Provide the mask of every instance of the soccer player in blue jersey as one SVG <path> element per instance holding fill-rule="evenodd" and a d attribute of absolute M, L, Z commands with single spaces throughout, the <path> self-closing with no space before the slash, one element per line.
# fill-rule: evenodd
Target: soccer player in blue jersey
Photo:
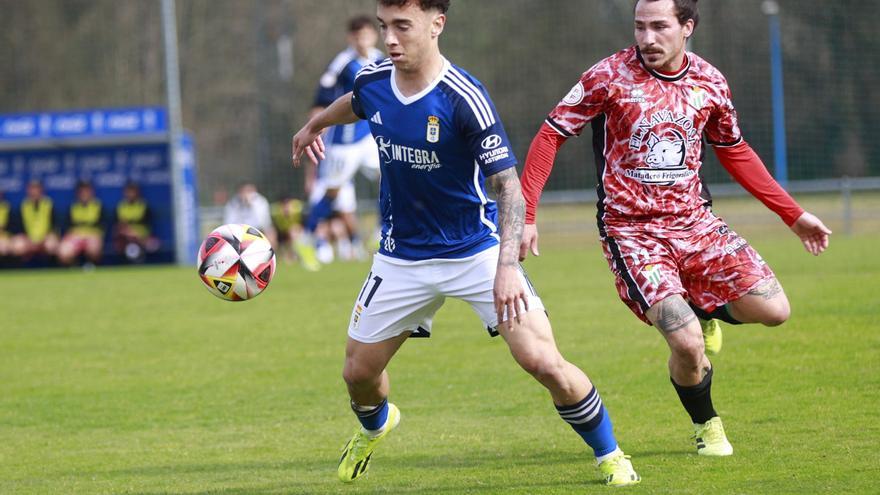
<path fill-rule="evenodd" d="M 367 176 L 374 179 L 378 175 L 379 163 L 375 143 L 370 135 L 370 128 L 365 120 L 332 127 L 324 131 L 328 146 L 325 159 L 316 168 L 310 168 L 306 178 L 306 190 L 309 195 L 310 211 L 306 226 L 314 235 L 319 257 L 326 262 L 332 259 L 333 251 L 327 240 L 328 220 L 337 212 L 345 223 L 348 234 L 337 241 L 341 254 L 351 257 L 363 252 L 355 216 L 356 200 L 353 179 L 359 169 Z M 311 115 L 316 115 L 339 97 L 352 91 L 356 74 L 363 67 L 384 58 L 382 52 L 376 48 L 378 33 L 370 17 L 361 14 L 348 20 L 347 38 L 349 46 L 334 58 L 320 79 Z M 350 239 L 350 247 L 346 250 L 342 244 L 348 244 Z"/>
<path fill-rule="evenodd" d="M 617 444 L 608 414 L 596 390 L 582 371 L 564 359 L 558 350 L 542 303 L 518 262 L 518 250 L 524 223 L 524 201 L 515 167 L 516 162 L 500 119 L 485 89 L 477 80 L 445 59 L 439 51 L 438 38 L 444 29 L 449 0 L 378 0 L 377 14 L 390 58 L 360 70 L 352 92 L 341 97 L 304 126 L 293 138 L 293 157 L 296 164 L 305 152 L 314 163 L 323 156 L 322 128 L 368 119 L 382 161 L 380 203 L 383 226 L 381 244 L 369 274 L 356 299 L 350 321 L 343 376 L 351 398 L 351 406 L 361 424 L 345 448 L 337 470 L 341 481 L 350 482 L 366 472 L 375 447 L 400 422 L 400 410 L 388 401 L 389 381 L 386 365 L 408 337 L 430 335 L 433 316 L 448 296 L 468 302 L 491 332 L 502 335 L 517 363 L 547 388 L 562 419 L 569 423 L 593 450 L 608 485 L 630 485 L 641 480 Z M 497 203 L 487 199 L 486 181 L 495 189 Z"/>

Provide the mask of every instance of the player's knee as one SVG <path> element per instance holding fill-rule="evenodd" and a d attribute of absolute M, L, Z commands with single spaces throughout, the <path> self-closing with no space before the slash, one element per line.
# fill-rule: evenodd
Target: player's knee
<path fill-rule="evenodd" d="M 100 258 L 102 255 L 102 247 L 99 243 L 94 243 L 89 246 L 86 251 L 88 256 L 92 258 Z"/>
<path fill-rule="evenodd" d="M 349 361 L 347 361 L 342 373 L 343 379 L 348 386 L 353 387 L 357 387 L 373 383 L 381 373 L 381 369 L 378 373 L 365 366 Z"/>
<path fill-rule="evenodd" d="M 517 357 L 517 361 L 524 370 L 542 383 L 554 382 L 560 381 L 563 373 L 564 365 L 564 360 L 557 354 L 531 352 L 525 355 Z"/>
<path fill-rule="evenodd" d="M 699 367 L 704 355 L 704 343 L 701 336 L 692 336 L 687 338 L 676 341 L 672 348 L 672 352 L 676 359 L 682 364 L 696 369 Z"/>
<path fill-rule="evenodd" d="M 12 240 L 11 244 L 11 248 L 13 255 L 18 256 L 23 255 L 26 248 L 26 243 L 19 237 L 17 237 Z"/>
<path fill-rule="evenodd" d="M 773 327 L 781 325 L 789 319 L 791 312 L 790 305 L 787 299 L 783 298 L 779 302 L 768 308 L 762 316 L 761 323 L 767 326 Z"/>

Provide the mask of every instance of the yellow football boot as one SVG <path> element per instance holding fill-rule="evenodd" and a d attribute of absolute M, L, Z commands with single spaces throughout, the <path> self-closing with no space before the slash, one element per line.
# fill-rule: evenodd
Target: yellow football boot
<path fill-rule="evenodd" d="M 721 350 L 722 346 L 722 330 L 718 320 L 713 319 L 711 320 L 700 320 L 701 325 L 705 351 L 707 354 L 714 355 L 718 354 Z"/>
<path fill-rule="evenodd" d="M 337 474 L 342 482 L 351 483 L 367 471 L 372 454 L 376 446 L 387 436 L 389 432 L 396 428 L 400 420 L 400 411 L 394 404 L 388 403 L 388 416 L 380 434 L 371 437 L 363 427 L 359 427 L 352 438 L 345 446 L 339 462 Z"/>
<path fill-rule="evenodd" d="M 695 438 L 698 454 L 706 456 L 729 456 L 733 454 L 733 448 L 726 436 L 720 417 L 715 416 L 704 424 L 695 424 Z"/>
<path fill-rule="evenodd" d="M 621 451 L 619 454 L 604 461 L 598 465 L 599 469 L 604 477 L 606 485 L 618 487 L 638 484 L 640 481 L 640 477 L 635 471 L 630 460 L 630 456 L 624 455 Z"/>

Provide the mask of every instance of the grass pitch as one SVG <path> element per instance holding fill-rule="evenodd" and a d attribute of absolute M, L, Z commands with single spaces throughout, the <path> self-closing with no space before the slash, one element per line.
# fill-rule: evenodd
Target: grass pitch
<path fill-rule="evenodd" d="M 336 264 L 314 274 L 283 264 L 265 295 L 246 303 L 225 303 L 207 294 L 192 269 L 166 268 L 139 269 L 103 268 L 91 271 L 0 272 L 0 493 L 253 494 L 391 493 L 396 494 L 542 494 L 607 493 L 581 440 L 558 418 L 546 393 L 514 364 L 501 339 L 490 339 L 466 304 L 449 300 L 435 320 L 433 338 L 408 342 L 391 364 L 392 399 L 404 413 L 401 426 L 375 453 L 369 476 L 348 487 L 334 480 L 338 452 L 356 426 L 340 376 L 348 313 L 369 267 L 365 264 Z M 596 242 L 551 242 L 527 267 L 548 308 L 563 355 L 586 370 L 598 386 L 611 413 L 619 440 L 644 480 L 631 493 L 877 493 L 880 438 L 880 311 L 876 231 L 833 238 L 831 251 L 815 259 L 779 224 L 773 232 L 743 228 L 733 223 L 773 266 L 792 302 L 793 317 L 780 328 L 726 326 L 724 351 L 713 360 L 717 371 L 712 393 L 735 449 L 733 458 L 699 459 L 689 437 L 692 430 L 666 375 L 666 346 L 655 331 L 636 320 L 616 297 L 611 278 Z M 733 202 L 729 211 L 746 214 Z"/>

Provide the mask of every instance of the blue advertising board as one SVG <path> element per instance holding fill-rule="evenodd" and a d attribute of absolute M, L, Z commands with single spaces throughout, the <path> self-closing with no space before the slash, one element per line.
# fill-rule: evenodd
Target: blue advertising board
<path fill-rule="evenodd" d="M 83 180 L 91 182 L 104 207 L 105 215 L 112 219 L 126 183 L 133 182 L 139 185 L 152 214 L 152 233 L 159 240 L 160 249 L 147 260 L 154 262 L 171 262 L 175 260 L 174 223 L 175 215 L 183 215 L 187 226 L 188 244 L 184 259 L 195 263 L 198 238 L 195 154 L 192 138 L 185 135 L 179 148 L 186 207 L 175 212 L 172 191 L 172 171 L 165 109 L 150 107 L 0 115 L 0 191 L 15 210 L 24 198 L 27 182 L 39 179 L 55 206 L 56 221 L 61 221 L 73 201 L 77 182 Z M 105 247 L 109 262 L 116 260 L 108 231 Z"/>
<path fill-rule="evenodd" d="M 29 142 L 39 145 L 51 140 L 81 140 L 85 139 L 96 140 L 103 138 L 141 139 L 147 137 L 161 138 L 167 135 L 168 130 L 166 112 L 160 107 L 100 109 L 75 111 L 28 113 L 0 115 L 0 143 L 21 146 Z"/>

